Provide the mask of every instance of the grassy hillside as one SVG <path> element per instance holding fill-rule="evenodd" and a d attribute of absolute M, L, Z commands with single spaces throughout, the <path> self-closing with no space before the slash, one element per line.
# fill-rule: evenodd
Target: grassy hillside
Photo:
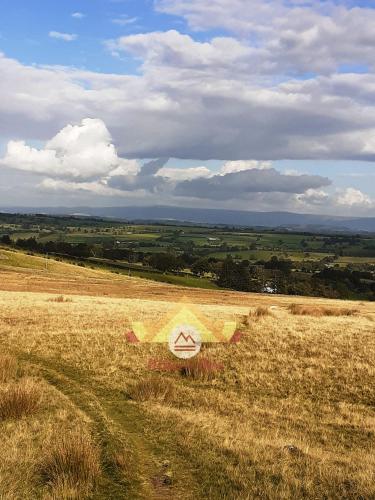
<path fill-rule="evenodd" d="M 191 274 L 180 276 L 144 270 L 139 266 L 131 266 L 130 272 L 128 266 L 120 263 L 112 264 L 102 259 L 92 259 L 83 263 L 72 259 L 72 263 L 60 261 L 53 258 L 46 258 L 42 256 L 29 255 L 23 251 L 9 249 L 0 247 L 0 269 L 7 270 L 17 268 L 25 270 L 28 269 L 42 272 L 49 275 L 54 274 L 83 277 L 103 277 L 103 269 L 107 278 L 110 272 L 114 274 L 136 277 L 159 282 L 188 287 L 210 289 L 217 289 L 218 287 L 215 283 L 207 279 L 195 277 Z"/>
<path fill-rule="evenodd" d="M 37 257 L 1 252 L 0 269 L 0 499 L 39 498 L 243 499 L 248 498 L 371 498 L 375 496 L 374 412 L 375 390 L 375 304 L 291 297 L 253 295 L 224 291 L 189 289 L 48 261 Z M 244 336 L 239 344 L 204 346 L 201 356 L 223 366 L 219 371 L 157 373 L 148 367 L 149 359 L 174 360 L 165 345 L 139 345 L 126 343 L 124 335 L 133 320 L 159 320 L 183 297 L 200 306 L 210 320 L 236 318 Z"/>

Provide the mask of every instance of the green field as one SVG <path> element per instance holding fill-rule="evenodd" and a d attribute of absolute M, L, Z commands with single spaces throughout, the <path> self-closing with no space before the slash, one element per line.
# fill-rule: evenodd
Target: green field
<path fill-rule="evenodd" d="M 327 257 L 337 255 L 337 263 L 343 265 L 351 263 L 358 264 L 375 263 L 375 238 L 371 236 L 350 237 L 343 235 L 328 235 L 303 233 L 280 232 L 269 230 L 257 231 L 196 226 L 178 224 L 174 225 L 164 224 L 132 224 L 106 220 L 74 217 L 22 216 L 0 215 L 0 234 L 10 233 L 12 240 L 33 238 L 42 243 L 50 241 L 74 244 L 82 243 L 135 248 L 140 252 L 152 254 L 170 249 L 177 253 L 192 252 L 196 249 L 198 253 L 222 260 L 228 255 L 252 261 L 261 260 L 268 260 L 273 256 L 290 259 L 297 262 L 308 260 L 318 261 Z"/>
<path fill-rule="evenodd" d="M 332 256 L 334 254 L 320 253 L 309 253 L 288 251 L 284 252 L 282 251 L 260 250 L 247 250 L 245 251 L 214 252 L 209 254 L 211 256 L 216 258 L 223 259 L 228 255 L 230 255 L 234 258 L 239 258 L 248 260 L 253 261 L 262 260 L 269 261 L 273 256 L 277 256 L 280 259 L 290 259 L 293 261 L 298 261 L 309 260 L 318 261 L 326 257 Z"/>
<path fill-rule="evenodd" d="M 120 275 L 130 275 L 150 280 L 190 287 L 212 289 L 220 287 L 250 292 L 279 293 L 295 295 L 314 295 L 335 298 L 371 300 L 375 297 L 375 239 L 373 235 L 329 234 L 251 229 L 164 224 L 134 224 L 95 218 L 77 217 L 25 216 L 0 213 L 0 238 L 3 243 L 26 254 L 48 255 L 51 262 L 62 261 L 74 263 L 82 268 L 104 269 Z M 13 255 L 8 264 L 19 257 Z"/>

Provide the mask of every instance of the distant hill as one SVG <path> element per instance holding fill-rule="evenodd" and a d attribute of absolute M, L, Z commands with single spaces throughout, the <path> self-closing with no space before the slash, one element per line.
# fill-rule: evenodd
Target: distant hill
<path fill-rule="evenodd" d="M 253 227 L 282 228 L 297 231 L 302 230 L 316 232 L 338 231 L 361 232 L 375 232 L 375 217 L 348 217 L 294 213 L 288 212 L 260 212 L 237 210 L 189 208 L 184 207 L 162 206 L 140 207 L 131 206 L 127 207 L 6 207 L 0 208 L 1 211 L 16 213 L 39 213 L 69 215 L 81 215 L 117 218 L 129 220 L 156 221 L 175 221 L 205 224 L 218 224 Z"/>

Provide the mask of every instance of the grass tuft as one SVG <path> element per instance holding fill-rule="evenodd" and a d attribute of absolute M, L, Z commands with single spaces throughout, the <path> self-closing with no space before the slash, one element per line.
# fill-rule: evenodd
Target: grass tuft
<path fill-rule="evenodd" d="M 62 295 L 55 297 L 47 300 L 50 302 L 61 303 L 66 303 L 73 302 L 71 298 L 67 298 Z"/>
<path fill-rule="evenodd" d="M 62 484 L 65 489 L 73 487 L 82 491 L 89 491 L 94 485 L 101 475 L 100 454 L 99 449 L 93 442 L 90 436 L 85 433 L 73 432 L 69 434 L 61 436 L 53 443 L 46 453 L 39 465 L 38 471 L 43 483 L 61 490 Z"/>
<path fill-rule="evenodd" d="M 269 308 L 268 307 L 260 306 L 255 309 L 255 310 L 250 312 L 249 314 L 249 318 L 254 320 L 258 320 L 264 318 L 264 317 L 273 316 L 273 315 Z"/>
<path fill-rule="evenodd" d="M 180 370 L 181 375 L 190 378 L 194 379 L 207 380 L 212 380 L 221 368 L 219 364 L 207 358 L 194 358 L 185 361 Z"/>
<path fill-rule="evenodd" d="M 153 376 L 146 379 L 143 379 L 134 384 L 131 388 L 129 392 L 131 399 L 142 402 L 150 400 L 164 401 L 168 401 L 172 400 L 175 392 L 175 389 L 173 383 L 167 379 L 157 376 Z"/>
<path fill-rule="evenodd" d="M 32 380 L 28 379 L 21 379 L 19 382 L 11 384 L 4 388 L 0 392 L 0 420 L 17 419 L 33 414 L 38 409 L 41 398 L 41 393 L 39 385 Z"/>
<path fill-rule="evenodd" d="M 17 362 L 15 358 L 9 355 L 0 355 L 0 383 L 6 383 L 17 375 Z"/>

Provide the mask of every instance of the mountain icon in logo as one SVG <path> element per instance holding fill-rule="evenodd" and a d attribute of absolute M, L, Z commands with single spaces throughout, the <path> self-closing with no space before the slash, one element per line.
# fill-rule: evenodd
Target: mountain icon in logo
<path fill-rule="evenodd" d="M 199 353 L 201 346 L 201 337 L 197 329 L 190 325 L 180 325 L 172 330 L 169 340 L 169 347 L 172 353 L 176 356 L 183 359 L 187 359 L 192 357 Z"/>
<path fill-rule="evenodd" d="M 184 332 L 180 332 L 180 333 L 176 340 L 175 341 L 175 346 L 174 347 L 175 351 L 195 351 L 196 347 L 196 343 L 192 336 L 190 334 L 186 335 L 185 336 Z"/>

